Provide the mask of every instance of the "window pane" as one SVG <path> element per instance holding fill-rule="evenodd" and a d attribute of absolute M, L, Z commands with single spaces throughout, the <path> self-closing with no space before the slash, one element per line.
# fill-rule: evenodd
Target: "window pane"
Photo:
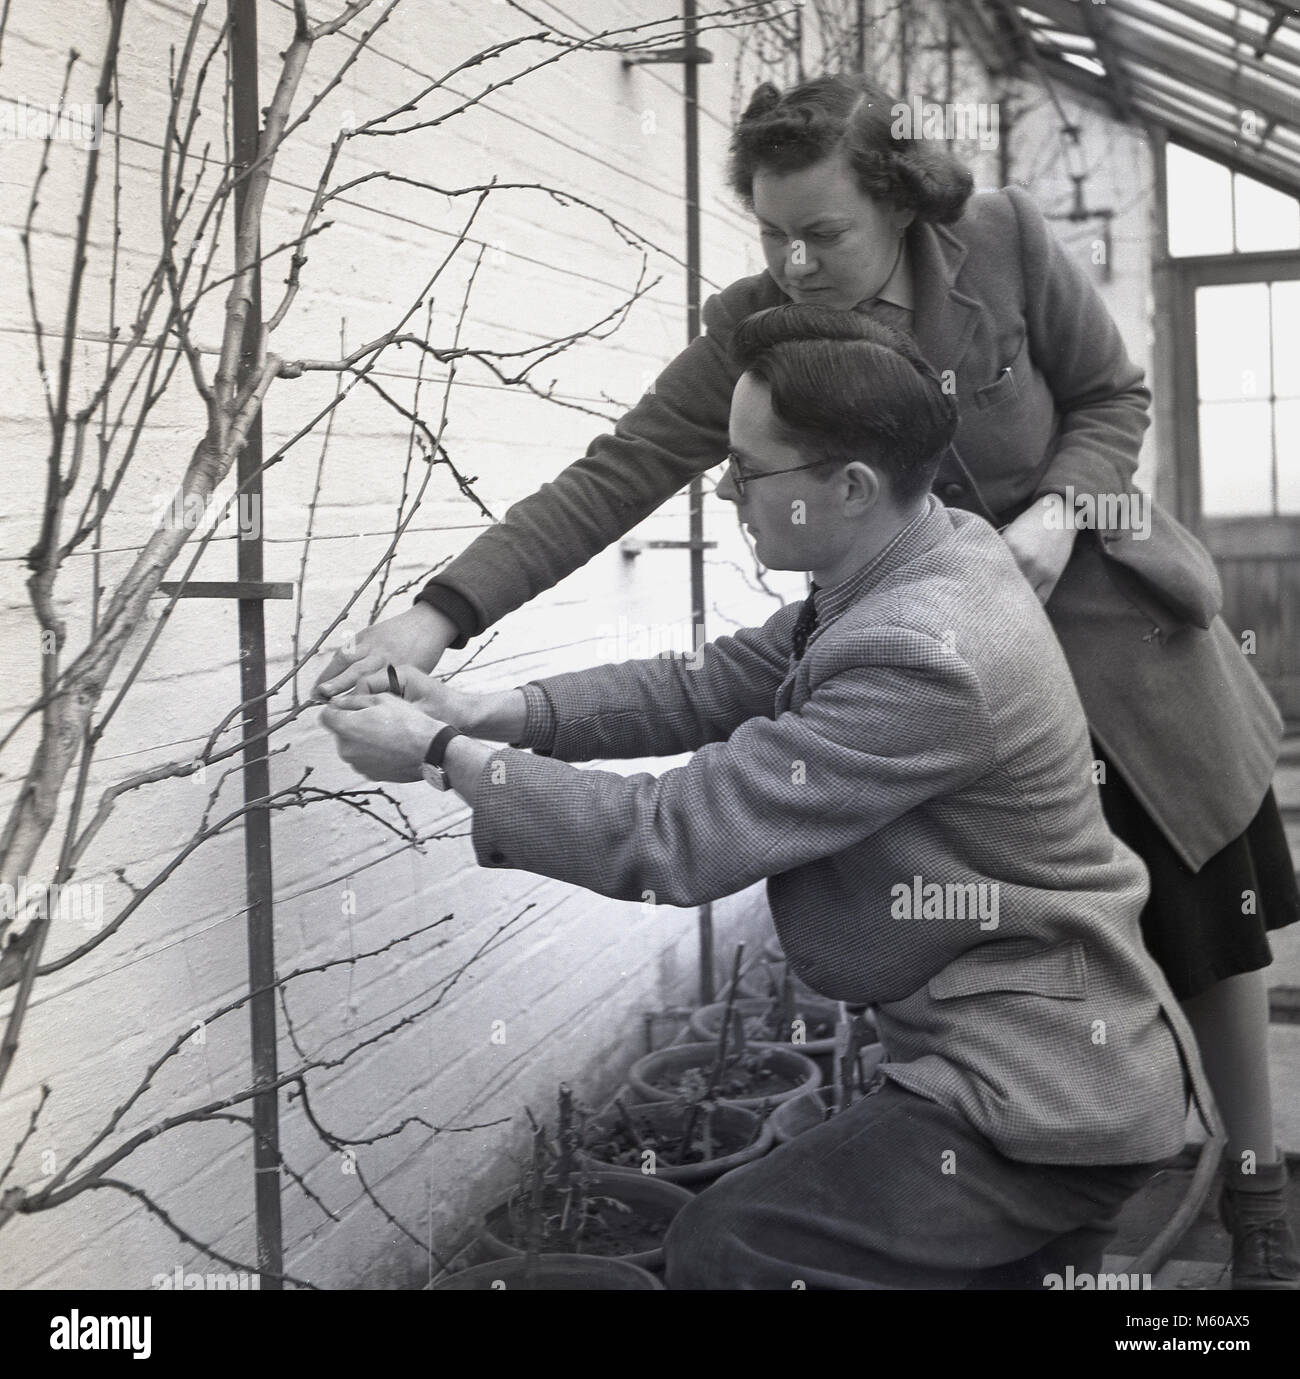
<path fill-rule="evenodd" d="M 1236 248 L 1242 252 L 1254 252 L 1300 248 L 1300 204 L 1295 199 L 1238 174 L 1235 182 Z"/>
<path fill-rule="evenodd" d="M 1208 517 L 1271 514 L 1272 508 L 1272 467 L 1271 404 L 1266 401 L 1206 403 L 1200 406 L 1200 428 L 1202 513 Z"/>
<path fill-rule="evenodd" d="M 1300 514 L 1300 401 L 1284 401 L 1277 404 L 1275 409 L 1278 512 L 1288 514 Z"/>
<path fill-rule="evenodd" d="M 1273 321 L 1273 391 L 1280 398 L 1300 398 L 1300 280 L 1272 283 Z"/>
<path fill-rule="evenodd" d="M 1269 290 L 1266 282 L 1209 286 L 1196 289 L 1196 341 L 1199 397 L 1204 400 L 1230 400 L 1268 397 L 1271 390 L 1269 332 Z"/>
<path fill-rule="evenodd" d="M 1169 251 L 1174 257 L 1232 252 L 1233 246 L 1231 173 L 1224 167 L 1171 143 L 1166 145 L 1167 202 Z"/>

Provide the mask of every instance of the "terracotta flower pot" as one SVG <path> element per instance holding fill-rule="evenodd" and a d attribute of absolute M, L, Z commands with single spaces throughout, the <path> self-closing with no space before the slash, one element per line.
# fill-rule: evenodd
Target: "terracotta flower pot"
<path fill-rule="evenodd" d="M 641 1174 L 697 1188 L 715 1180 L 734 1168 L 763 1156 L 772 1146 L 773 1137 L 767 1121 L 746 1107 L 718 1101 L 712 1108 L 708 1129 L 719 1151 L 710 1159 L 678 1164 L 670 1162 L 665 1152 L 655 1150 L 653 1175 L 644 1173 L 641 1156 L 617 1109 L 608 1111 L 589 1124 L 588 1131 L 597 1140 L 604 1141 L 603 1150 L 590 1148 L 582 1153 L 583 1160 L 611 1171 Z M 669 1101 L 653 1101 L 625 1108 L 644 1139 L 663 1135 L 665 1140 L 680 1141 L 688 1108 Z M 613 1163 L 605 1155 L 617 1147 L 625 1147 L 629 1158 L 627 1163 Z"/>
<path fill-rule="evenodd" d="M 712 1043 L 690 1043 L 670 1046 L 644 1056 L 633 1065 L 628 1074 L 629 1084 L 642 1101 L 672 1101 L 679 1097 L 674 1085 L 694 1068 L 706 1081 L 717 1054 L 717 1045 Z M 760 1085 L 752 1093 L 720 1094 L 716 1100 L 755 1109 L 780 1103 L 820 1085 L 822 1074 L 814 1062 L 802 1053 L 782 1045 L 758 1044 L 751 1047 L 751 1053 L 762 1056 L 769 1075 L 767 1085 Z"/>
<path fill-rule="evenodd" d="M 532 1271 L 523 1255 L 494 1259 L 453 1274 L 432 1285 L 432 1291 L 550 1290 L 567 1291 L 634 1291 L 663 1290 L 663 1284 L 646 1270 L 621 1259 L 575 1254 L 544 1254 L 533 1261 Z"/>
<path fill-rule="evenodd" d="M 585 1190 L 590 1198 L 608 1197 L 626 1205 L 645 1227 L 642 1233 L 646 1241 L 625 1252 L 599 1248 L 600 1241 L 589 1239 L 576 1254 L 618 1258 L 642 1268 L 653 1269 L 663 1266 L 662 1240 L 673 1218 L 694 1196 L 684 1188 L 653 1176 L 609 1170 L 601 1170 L 584 1174 Z M 487 1213 L 479 1242 L 482 1249 L 493 1259 L 523 1257 L 524 1250 L 512 1242 L 509 1218 L 509 1202 L 503 1202 Z M 609 1220 L 623 1228 L 630 1223 L 622 1212 L 610 1211 Z M 558 1248 L 543 1251 L 548 1255 L 570 1254 Z"/>
<path fill-rule="evenodd" d="M 833 1052 L 835 1045 L 834 1027 L 839 1011 L 838 1003 L 823 997 L 795 993 L 794 998 L 795 1015 L 805 1024 L 804 1042 L 794 1042 L 794 1029 L 786 1030 L 780 1038 L 764 1040 L 794 1048 L 810 1057 Z M 690 1018 L 690 1030 L 697 1040 L 706 1042 L 719 1040 L 726 1002 L 717 1002 L 698 1008 Z M 738 999 L 732 1008 L 740 1011 L 745 1023 L 746 1036 L 752 1041 L 762 1041 L 761 1028 L 764 1019 L 772 1009 L 772 1000 L 765 998 L 757 1000 Z M 829 1025 L 829 1033 L 816 1038 L 812 1037 L 815 1027 Z"/>
<path fill-rule="evenodd" d="M 796 1098 L 792 1098 L 776 1108 L 770 1119 L 777 1145 L 786 1143 L 827 1120 L 827 1109 L 833 1105 L 834 1087 L 821 1086 Z M 863 1048 L 859 1055 L 864 1083 L 872 1076 L 883 1057 L 883 1045 L 873 1044 Z"/>

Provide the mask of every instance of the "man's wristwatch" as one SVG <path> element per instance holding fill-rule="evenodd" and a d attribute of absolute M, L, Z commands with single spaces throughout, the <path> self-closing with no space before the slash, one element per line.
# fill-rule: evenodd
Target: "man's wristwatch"
<path fill-rule="evenodd" d="M 449 743 L 456 737 L 462 735 L 459 729 L 448 725 L 442 728 L 433 738 L 425 755 L 421 770 L 422 778 L 435 789 L 445 791 L 452 789 L 452 783 L 442 763 Z"/>

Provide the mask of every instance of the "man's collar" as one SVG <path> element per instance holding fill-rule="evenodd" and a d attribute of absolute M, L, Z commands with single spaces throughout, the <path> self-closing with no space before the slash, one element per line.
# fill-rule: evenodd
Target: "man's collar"
<path fill-rule="evenodd" d="M 902 528 L 880 551 L 848 578 L 835 585 L 816 589 L 816 605 L 819 631 L 843 613 L 891 570 L 905 563 L 917 553 L 934 543 L 933 525 L 937 516 L 945 513 L 944 505 L 932 494 L 927 494 L 926 501 L 915 517 Z"/>

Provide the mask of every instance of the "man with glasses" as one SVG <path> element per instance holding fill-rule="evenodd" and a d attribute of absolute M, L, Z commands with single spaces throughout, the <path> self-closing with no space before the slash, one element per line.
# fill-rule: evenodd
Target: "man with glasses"
<path fill-rule="evenodd" d="M 785 468 L 748 474 L 742 469 L 739 457 L 734 451 L 729 451 L 727 458 L 727 473 L 735 487 L 739 499 L 744 499 L 745 483 L 784 474 L 804 471 L 823 467 L 833 461 L 821 460 Z"/>
<path fill-rule="evenodd" d="M 1095 1275 L 1118 1208 L 1183 1141 L 1189 1077 L 1204 1107 L 1192 1037 L 1137 928 L 1148 885 L 1142 862 L 1107 830 L 1092 777 L 1088 728 L 1066 664 L 1043 610 L 1006 547 L 983 518 L 941 505 L 928 490 L 956 423 L 955 405 L 909 340 L 858 314 L 800 304 L 763 311 L 740 325 L 732 345 L 744 370 L 731 401 L 729 466 L 717 494 L 736 505 L 765 566 L 811 572 L 814 592 L 758 627 L 709 643 L 698 658 L 642 660 L 565 675 L 479 697 L 407 668 L 373 678 L 323 713 L 344 758 L 368 777 L 453 787 L 474 809 L 472 840 L 481 865 L 525 869 L 627 900 L 694 906 L 766 877 L 774 923 L 793 971 L 828 997 L 873 1007 L 887 1057 L 866 1097 L 761 1161 L 728 1175 L 684 1210 L 666 1240 L 672 1288 L 891 1288 L 1044 1287 L 1068 1272 Z M 657 778 L 575 769 L 569 762 L 686 752 L 691 760 Z"/>

